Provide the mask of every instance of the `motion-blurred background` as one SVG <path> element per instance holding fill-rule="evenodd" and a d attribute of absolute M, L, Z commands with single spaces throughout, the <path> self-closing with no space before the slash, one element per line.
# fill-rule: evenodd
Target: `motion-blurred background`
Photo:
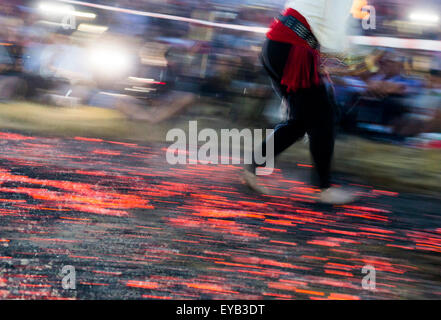
<path fill-rule="evenodd" d="M 183 126 L 191 119 L 200 120 L 205 126 L 215 128 L 246 127 L 270 127 L 280 119 L 279 105 L 260 63 L 259 56 L 266 28 L 283 8 L 285 1 L 277 0 L 117 0 L 81 2 L 77 1 L 4 0 L 0 4 L 0 129 L 55 134 L 77 134 L 124 139 L 163 141 L 168 128 Z M 342 110 L 336 169 L 379 181 L 383 184 L 428 191 L 439 191 L 441 134 L 441 0 L 355 0 L 349 30 L 350 50 L 339 59 L 328 59 L 326 63 L 335 85 L 337 101 Z M 361 9 L 369 5 L 376 9 L 369 18 L 376 24 L 374 29 L 362 28 L 362 21 L 369 13 Z M 295 146 L 292 153 L 298 159 L 308 158 L 305 146 Z"/>

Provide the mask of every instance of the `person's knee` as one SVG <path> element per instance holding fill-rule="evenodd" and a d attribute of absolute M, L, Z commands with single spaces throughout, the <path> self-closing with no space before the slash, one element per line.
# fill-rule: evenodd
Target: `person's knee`
<path fill-rule="evenodd" d="M 311 152 L 314 154 L 319 153 L 328 156 L 333 154 L 335 143 L 335 135 L 333 130 L 309 130 L 308 133 L 309 140 Z"/>

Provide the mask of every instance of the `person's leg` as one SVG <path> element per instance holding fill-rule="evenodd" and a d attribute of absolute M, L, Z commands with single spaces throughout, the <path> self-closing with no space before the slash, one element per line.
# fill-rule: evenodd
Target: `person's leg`
<path fill-rule="evenodd" d="M 289 110 L 288 119 L 275 127 L 273 134 L 265 139 L 257 151 L 265 158 L 267 158 L 267 145 L 271 142 L 274 147 L 274 154 L 272 155 L 274 159 L 295 143 L 304 137 L 306 133 L 305 117 L 304 112 L 298 103 L 299 99 L 302 95 L 302 91 L 295 93 L 290 93 L 286 98 Z M 254 172 L 256 168 L 265 166 L 267 164 L 256 164 L 254 157 L 255 153 L 253 153 L 253 164 L 247 167 L 247 170 Z"/>
<path fill-rule="evenodd" d="M 267 40 L 264 44 L 262 51 L 261 60 L 263 66 L 268 74 L 275 92 L 282 99 L 286 99 L 288 104 L 294 101 L 287 92 L 285 86 L 281 85 L 284 70 L 291 48 L 290 44 Z M 266 154 L 267 144 L 272 140 L 274 147 L 274 158 L 306 134 L 306 130 L 299 118 L 289 118 L 291 119 L 281 123 L 276 126 L 273 134 L 264 141 L 259 148 L 258 152 L 265 158 Z M 265 166 L 265 164 L 256 164 L 254 157 L 255 153 L 253 151 L 253 164 L 246 166 L 246 170 L 254 173 L 257 166 Z"/>
<path fill-rule="evenodd" d="M 315 166 L 315 171 L 314 184 L 321 189 L 326 189 L 331 187 L 331 165 L 334 152 L 335 138 L 335 114 L 334 105 L 330 100 L 325 87 L 322 86 L 310 89 L 302 98 L 308 101 L 303 102 L 306 108 L 305 112 L 306 130 L 308 134 L 310 142 L 310 150 Z"/>
<path fill-rule="evenodd" d="M 273 156 L 274 159 L 291 146 L 306 135 L 306 131 L 305 127 L 301 121 L 293 119 L 294 120 L 288 120 L 284 122 L 277 125 L 274 130 L 273 134 L 268 137 L 263 142 L 259 148 L 258 152 L 265 158 L 268 156 Z M 253 164 L 247 168 L 250 171 L 254 171 L 257 167 L 261 167 L 265 166 L 265 163 L 256 164 L 253 153 Z M 271 142 L 274 147 L 274 155 L 267 155 L 267 145 Z"/>
<path fill-rule="evenodd" d="M 300 115 L 296 118 L 293 118 L 277 125 L 272 135 L 269 136 L 261 145 L 257 151 L 262 155 L 264 159 L 268 159 L 268 157 L 272 157 L 274 159 L 280 154 L 300 139 L 306 134 L 306 128 L 303 120 Z M 254 162 L 250 165 L 245 166 L 243 177 L 247 185 L 252 189 L 261 194 L 272 194 L 272 191 L 262 186 L 257 182 L 256 171 L 257 167 L 266 167 L 266 163 L 261 163 L 257 164 L 255 160 L 255 153 L 253 152 L 252 158 Z M 267 145 L 271 142 L 274 147 L 274 154 L 270 156 L 267 152 Z"/>
<path fill-rule="evenodd" d="M 331 186 L 331 167 L 333 155 L 334 154 L 336 117 L 334 102 L 329 97 L 325 87 L 323 86 L 318 88 L 313 88 L 309 94 L 305 97 L 310 103 L 305 111 L 305 117 L 307 130 L 310 140 L 310 151 L 315 164 L 315 173 L 319 180 L 314 184 L 321 189 L 319 197 L 319 201 L 326 204 L 340 205 L 350 203 L 356 200 L 355 196 L 351 193 L 341 188 L 335 188 Z"/>

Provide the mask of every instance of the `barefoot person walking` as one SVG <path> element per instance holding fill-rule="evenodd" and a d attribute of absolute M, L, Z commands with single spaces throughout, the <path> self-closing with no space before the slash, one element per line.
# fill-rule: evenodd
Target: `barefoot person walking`
<path fill-rule="evenodd" d="M 331 187 L 331 164 L 334 150 L 335 134 L 335 106 L 326 86 L 328 82 L 320 69 L 320 54 L 324 51 L 331 53 L 339 53 L 344 49 L 346 23 L 352 6 L 352 0 L 292 0 L 287 3 L 285 11 L 272 24 L 262 51 L 262 61 L 265 68 L 270 77 L 276 92 L 283 100 L 287 107 L 287 120 L 276 126 L 274 133 L 261 146 L 262 155 L 266 157 L 266 146 L 270 138 L 274 141 L 274 158 L 307 134 L 310 142 L 310 151 L 315 164 L 315 170 L 318 177 L 317 185 L 321 190 L 320 201 L 324 203 L 335 204 L 351 203 L 354 199 L 352 195 L 340 189 Z M 245 181 L 253 189 L 262 193 L 268 192 L 257 183 L 256 170 L 259 166 L 254 160 L 252 165 L 246 167 L 244 174 Z"/>

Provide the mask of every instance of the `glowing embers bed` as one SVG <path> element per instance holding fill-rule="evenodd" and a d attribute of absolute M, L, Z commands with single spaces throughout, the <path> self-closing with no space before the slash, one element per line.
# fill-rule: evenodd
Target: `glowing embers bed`
<path fill-rule="evenodd" d="M 333 208 L 314 204 L 315 189 L 297 177 L 294 170 L 278 170 L 268 182 L 268 186 L 277 190 L 278 196 L 260 197 L 247 190 L 241 183 L 238 175 L 240 168 L 233 166 L 181 166 L 171 167 L 166 164 L 164 147 L 159 145 L 142 146 L 136 144 L 78 137 L 70 139 L 35 137 L 0 132 L 1 141 L 0 178 L 0 298 L 53 299 L 290 299 L 440 298 L 441 293 L 436 256 L 441 250 L 440 203 L 435 200 L 396 193 L 362 185 L 355 186 L 363 200 L 353 205 Z M 61 269 L 68 264 L 76 269 L 76 290 L 64 290 L 61 286 Z M 362 268 L 368 265 L 376 267 L 376 291 L 362 290 Z M 310 166 L 295 166 L 300 170 L 311 170 Z"/>

